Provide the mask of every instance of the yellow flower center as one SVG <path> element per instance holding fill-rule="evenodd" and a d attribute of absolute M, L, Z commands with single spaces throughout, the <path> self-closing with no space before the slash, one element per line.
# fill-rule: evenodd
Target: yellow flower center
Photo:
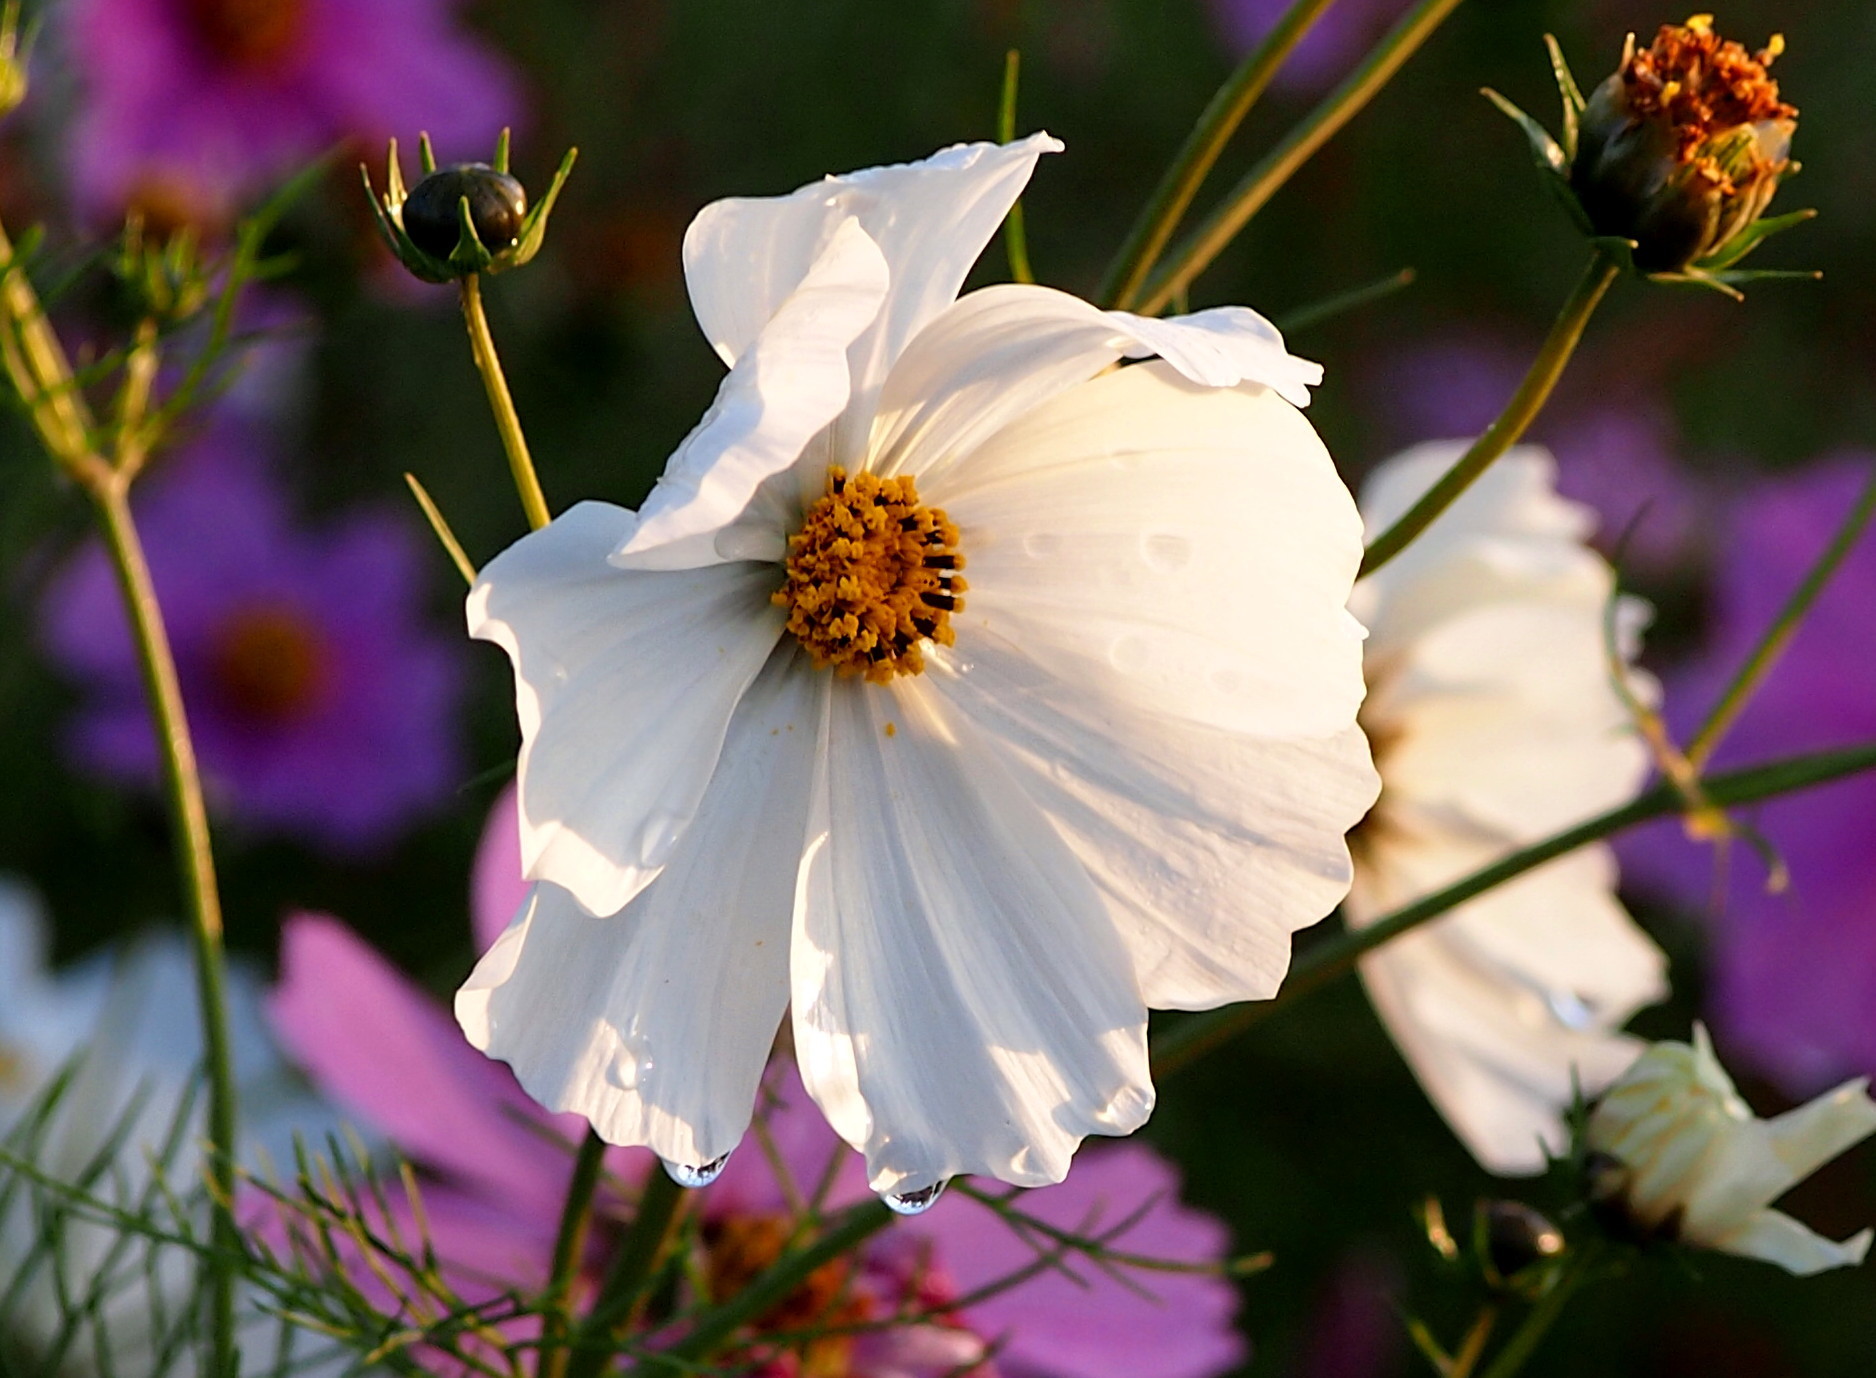
<path fill-rule="evenodd" d="M 838 466 L 829 470 L 828 491 L 809 510 L 801 530 L 790 538 L 785 582 L 772 601 L 790 610 L 786 628 L 804 644 L 816 664 L 882 684 L 925 668 L 920 643 L 953 644 L 950 615 L 962 609 L 964 557 L 958 552 L 958 530 L 942 510 L 922 505 L 912 477 L 880 478 L 867 472 L 851 476 Z"/>

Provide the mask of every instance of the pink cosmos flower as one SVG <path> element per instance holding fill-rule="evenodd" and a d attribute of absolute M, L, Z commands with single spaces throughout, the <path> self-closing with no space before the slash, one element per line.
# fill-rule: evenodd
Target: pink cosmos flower
<path fill-rule="evenodd" d="M 287 925 L 272 1015 L 281 1040 L 322 1090 L 393 1141 L 433 1179 L 423 1198 L 438 1253 L 469 1300 L 543 1285 L 580 1120 L 539 1110 L 504 1068 L 471 1049 L 442 1005 L 425 996 L 333 918 L 301 914 Z M 855 1378 L 935 1378 L 968 1371 L 983 1378 L 1205 1378 L 1241 1363 L 1246 1348 L 1230 1324 L 1238 1302 L 1231 1284 L 1209 1274 L 1129 1271 L 1125 1283 L 1070 1257 L 1062 1270 L 1045 1269 L 992 1296 L 973 1294 L 1030 1266 L 1038 1255 L 986 1206 L 954 1194 L 920 1217 L 896 1221 L 818 1292 L 812 1279 L 800 1302 L 838 1305 L 837 1318 L 850 1323 L 885 1318 L 907 1303 L 937 1309 L 940 1319 L 816 1343 L 846 1346 L 839 1355 Z M 737 1155 L 699 1201 L 702 1274 L 728 1290 L 773 1258 L 798 1202 L 831 1179 L 822 1205 L 831 1210 L 869 1199 L 863 1159 L 838 1140 L 786 1066 L 770 1076 L 763 1095 L 764 1121 L 784 1172 L 752 1147 Z M 1156 1258 L 1205 1263 L 1221 1258 L 1228 1243 L 1221 1223 L 1176 1202 L 1177 1177 L 1170 1164 L 1142 1144 L 1126 1143 L 1084 1151 L 1065 1183 L 1019 1194 L 1017 1208 L 1062 1229 L 1098 1236 L 1116 1230 L 1112 1247 Z M 495 808 L 474 870 L 474 933 L 484 949 L 499 934 L 523 893 L 512 790 Z M 594 1285 L 630 1211 L 627 1201 L 606 1197 L 582 1286 Z M 644 1149 L 612 1149 L 606 1164 L 615 1183 L 630 1189 L 655 1165 Z M 802 1368 L 797 1354 L 751 1355 L 764 1378 L 793 1378 Z"/>
<path fill-rule="evenodd" d="M 460 648 L 425 622 L 421 603 L 434 557 L 410 523 L 378 511 L 354 512 L 316 531 L 297 526 L 250 428 L 225 422 L 144 482 L 134 504 L 166 618 L 211 802 L 256 831 L 289 833 L 332 850 L 357 854 L 381 846 L 445 800 L 463 772 L 455 717 L 464 684 Z M 42 642 L 84 695 L 69 743 L 80 764 L 106 777 L 136 783 L 158 779 L 159 758 L 114 577 L 101 546 L 83 546 L 50 587 L 42 608 Z"/>
<path fill-rule="evenodd" d="M 504 64 L 455 25 L 456 0 L 74 0 L 67 17 L 67 41 L 83 90 L 83 104 L 70 135 L 76 199 L 85 212 L 108 217 L 134 201 L 161 208 L 178 202 L 196 212 L 186 218 L 213 220 L 343 138 L 378 146 L 390 135 L 410 139 L 426 128 L 441 148 L 482 156 L 503 124 L 514 122 L 520 106 L 516 80 Z"/>

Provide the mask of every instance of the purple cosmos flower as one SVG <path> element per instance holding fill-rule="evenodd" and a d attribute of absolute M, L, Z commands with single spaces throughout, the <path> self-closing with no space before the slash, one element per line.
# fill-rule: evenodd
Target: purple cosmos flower
<path fill-rule="evenodd" d="M 336 851 L 358 853 L 380 846 L 445 800 L 463 770 L 455 724 L 464 671 L 456 642 L 427 626 L 420 612 L 430 554 L 411 525 L 380 512 L 358 512 L 315 532 L 299 529 L 245 429 L 224 423 L 146 482 L 135 509 L 173 646 L 211 802 L 258 831 L 288 832 Z M 53 658 L 84 691 L 70 746 L 83 766 L 120 781 L 155 781 L 160 767 L 136 659 L 107 557 L 94 543 L 79 551 L 49 590 L 42 611 L 43 640 Z"/>
<path fill-rule="evenodd" d="M 1322 15 L 1292 53 L 1274 80 L 1277 87 L 1306 92 L 1321 88 L 1345 74 L 1375 38 L 1407 8 L 1407 0 L 1342 0 Z M 1210 0 L 1215 20 L 1227 44 L 1235 51 L 1247 52 L 1275 26 L 1290 6 L 1292 0 Z"/>
<path fill-rule="evenodd" d="M 179 206 L 189 221 L 212 220 L 341 139 L 359 139 L 370 145 L 427 129 L 442 149 L 483 154 L 503 124 L 513 122 L 520 107 L 515 79 L 504 65 L 453 23 L 454 0 L 74 0 L 67 39 L 86 97 L 71 136 L 76 197 L 84 210 L 109 217 L 134 200 L 155 210 Z"/>
<path fill-rule="evenodd" d="M 1783 894 L 1767 893 L 1764 868 L 1743 844 L 1732 847 L 1717 911 L 1714 850 L 1688 841 L 1677 824 L 1634 833 L 1622 846 L 1625 870 L 1637 884 L 1669 893 L 1714 918 L 1714 1021 L 1740 1057 L 1799 1095 L 1849 1075 L 1876 1071 L 1876 777 L 1868 774 L 1768 802 L 1752 818 L 1790 867 L 1791 884 Z M 1716 545 L 1727 554 L 1717 573 L 1709 642 L 1700 659 L 1668 678 L 1666 701 L 1678 740 L 1687 739 L 1828 542 L 1867 479 L 1876 455 L 1842 456 L 1795 477 L 1763 481 L 1740 493 L 1725 513 Z M 1715 769 L 1876 739 L 1876 541 L 1866 537 L 1847 560 L 1715 757 Z"/>
<path fill-rule="evenodd" d="M 382 1132 L 437 1179 L 423 1198 L 437 1252 L 468 1298 L 543 1285 L 579 1119 L 546 1114 L 523 1094 L 508 1071 L 470 1048 L 443 1007 L 420 992 L 334 919 L 302 914 L 287 924 L 273 1013 L 276 1030 L 322 1090 Z M 1069 1260 L 1079 1282 L 1050 1269 L 932 1322 L 818 1343 L 852 1345 L 839 1356 L 855 1378 L 933 1378 L 965 1372 L 1014 1378 L 1205 1378 L 1239 1364 L 1246 1350 L 1231 1325 L 1238 1298 L 1227 1281 L 1200 1274 L 1142 1273 L 1123 1282 Z M 737 1155 L 701 1200 L 702 1274 L 728 1290 L 776 1255 L 796 1200 L 832 1174 L 829 1209 L 870 1199 L 863 1159 L 839 1141 L 785 1066 L 763 1092 L 764 1120 L 784 1173 L 753 1149 Z M 1036 1252 L 981 1203 L 953 1196 L 918 1218 L 895 1221 L 822 1296 L 848 1323 L 889 1316 L 904 1302 L 943 1308 L 1034 1263 Z M 1113 1247 L 1161 1258 L 1204 1262 L 1221 1258 L 1228 1242 L 1220 1222 L 1178 1204 L 1172 1166 L 1141 1144 L 1084 1150 L 1066 1183 L 1019 1194 L 1020 1209 L 1064 1229 L 1097 1234 L 1120 1228 Z M 492 943 L 523 895 L 513 791 L 495 808 L 474 873 L 477 945 Z M 607 1199 L 583 1285 L 595 1283 L 628 1202 Z M 612 1149 L 607 1167 L 620 1184 L 640 1183 L 656 1161 L 643 1149 Z M 762 1378 L 795 1378 L 794 1355 L 749 1355 Z"/>

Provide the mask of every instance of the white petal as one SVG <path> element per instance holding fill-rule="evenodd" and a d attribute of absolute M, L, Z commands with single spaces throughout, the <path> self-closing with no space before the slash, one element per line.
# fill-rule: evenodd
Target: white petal
<path fill-rule="evenodd" d="M 1609 679 L 1599 602 L 1531 598 L 1494 601 L 1448 617 L 1373 669 L 1375 691 L 1363 715 L 1364 723 L 1390 741 L 1381 761 L 1388 790 L 1422 808 L 1445 807 L 1510 840 L 1534 840 L 1632 799 L 1648 772 L 1650 759 Z"/>
<path fill-rule="evenodd" d="M 1145 1054 L 1145 1011 L 1132 979 L 1127 955 L 1086 874 L 977 733 L 917 679 L 885 689 L 852 681 L 834 683 L 808 856 L 797 901 L 792 960 L 794 1033 L 804 1082 L 838 1133 L 865 1154 L 875 1191 L 914 1191 L 959 1173 L 983 1173 L 1023 1186 L 1059 1181 L 1083 1135 L 1128 1133 L 1144 1121 L 1153 1101 Z"/>
<path fill-rule="evenodd" d="M 1876 1235 L 1869 1228 L 1840 1243 L 1829 1241 L 1794 1219 L 1777 1211 L 1765 1210 L 1756 1214 L 1743 1229 L 1714 1246 L 1730 1253 L 1774 1263 L 1796 1276 L 1808 1276 L 1839 1267 L 1861 1265 Z"/>
<path fill-rule="evenodd" d="M 1641 1044 L 1617 1032 L 1638 1007 L 1666 995 L 1665 958 L 1613 899 L 1614 864 L 1604 849 L 1591 848 L 1541 867 L 1370 953 L 1360 971 L 1378 1012 L 1434 1104 L 1483 1165 L 1501 1174 L 1536 1173 L 1545 1168 L 1543 1149 L 1560 1150 L 1566 1138 L 1561 1116 L 1577 1089 L 1594 1095 L 1630 1067 Z M 1374 827 L 1357 848 L 1357 885 L 1346 909 L 1352 926 L 1363 927 L 1381 914 L 1479 868 L 1503 848 L 1398 814 Z"/>
<path fill-rule="evenodd" d="M 1261 315 L 1244 306 L 1222 306 L 1183 316 L 1158 319 L 1117 311 L 1104 314 L 1123 328 L 1135 342 L 1127 352 L 1129 358 L 1161 357 L 1192 382 L 1211 387 L 1232 387 L 1246 382 L 1267 386 L 1298 408 L 1309 405 L 1309 388 L 1322 382 L 1322 366 L 1289 354 L 1276 327 Z"/>
<path fill-rule="evenodd" d="M 1027 183 L 1039 156 L 1063 146 L 1045 133 L 1006 145 L 979 143 L 955 145 L 916 163 L 876 167 L 811 183 L 784 197 L 723 199 L 703 209 L 685 234 L 684 259 L 693 308 L 703 332 L 731 364 L 754 342 L 782 302 L 802 280 L 831 223 L 854 216 L 884 252 L 891 274 L 891 292 L 875 326 L 856 341 L 851 351 L 856 409 L 869 419 L 873 396 L 905 344 L 956 297 L 968 272 Z"/>
<path fill-rule="evenodd" d="M 619 915 L 591 918 L 555 885 L 536 885 L 524 908 L 457 995 L 456 1014 L 472 1044 L 511 1065 L 529 1094 L 552 1109 L 582 1113 L 609 1143 L 646 1145 L 671 1162 L 700 1166 L 732 1150 L 747 1127 L 756 1089 L 787 1003 L 789 928 L 825 675 L 809 673 L 794 648 L 780 648 L 739 705 L 717 770 L 695 818 L 662 874 Z"/>
<path fill-rule="evenodd" d="M 1096 307 L 1066 293 L 1035 285 L 1003 284 L 968 293 L 924 328 L 899 357 L 882 391 L 871 438 L 869 467 L 882 474 L 910 473 L 927 486 L 1009 423 L 1067 389 L 1091 379 L 1123 356 L 1130 338 Z"/>
<path fill-rule="evenodd" d="M 1768 1121 L 1757 1120 L 1740 1104 L 1740 1123 L 1725 1139 L 1704 1177 L 1694 1187 L 1687 1205 L 1687 1231 L 1704 1241 L 1721 1239 L 1734 1223 L 1750 1218 L 1822 1166 L 1876 1130 L 1876 1104 L 1868 1097 L 1866 1080 L 1858 1078 Z"/>
<path fill-rule="evenodd" d="M 1337 737 L 1284 742 L 1225 732 L 1105 700 L 1078 684 L 1052 679 L 1015 647 L 979 632 L 967 665 L 944 650 L 930 655 L 932 684 L 1001 744 L 1029 796 L 1043 809 L 1103 894 L 1132 957 L 1143 998 L 1150 1007 L 1196 1009 L 1273 995 L 1289 966 L 1292 932 L 1326 915 L 1347 891 L 1350 873 L 1345 834 L 1372 804 L 1378 787 L 1363 735 L 1353 726 Z"/>
<path fill-rule="evenodd" d="M 778 580 L 774 566 L 742 563 L 666 573 L 618 570 L 606 560 L 635 520 L 630 511 L 584 502 L 515 544 L 484 568 L 468 598 L 469 633 L 504 647 L 515 664 L 517 713 L 522 734 L 519 787 L 523 866 L 528 876 L 567 888 L 593 914 L 614 914 L 656 874 L 693 814 L 714 768 L 733 709 L 781 634 L 782 613 L 767 601 Z"/>
<path fill-rule="evenodd" d="M 969 663 L 972 628 L 990 629 L 1058 678 L 1153 712 L 1268 738 L 1333 735 L 1347 728 L 1364 693 L 1360 668 L 1362 630 L 1344 608 L 1360 554 L 1359 517 L 1326 452 L 1303 416 L 1267 388 L 1205 389 L 1156 361 L 1105 374 L 1028 412 L 931 483 L 924 496 L 958 522 L 971 585 L 965 612 L 955 620 L 958 660 Z"/>
<path fill-rule="evenodd" d="M 879 315 L 890 280 L 886 260 L 855 218 L 840 220 L 798 286 L 780 303 L 755 340 L 737 358 L 709 410 L 675 452 L 639 512 L 639 522 L 612 558 L 621 568 L 682 569 L 739 558 L 738 550 L 719 551 L 716 535 L 744 512 L 761 481 L 792 466 L 815 436 L 847 407 L 851 394 L 847 348 Z"/>

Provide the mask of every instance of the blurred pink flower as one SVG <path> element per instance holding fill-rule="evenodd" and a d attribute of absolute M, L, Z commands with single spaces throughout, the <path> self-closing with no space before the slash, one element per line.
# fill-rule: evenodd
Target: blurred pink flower
<path fill-rule="evenodd" d="M 423 1195 L 440 1258 L 470 1280 L 469 1298 L 543 1285 L 579 1120 L 535 1107 L 504 1068 L 471 1049 L 446 1012 L 334 919 L 301 914 L 287 924 L 272 1014 L 281 1041 L 324 1092 L 391 1140 L 434 1179 Z M 968 1371 L 986 1378 L 1204 1378 L 1238 1365 L 1246 1350 L 1231 1324 L 1238 1300 L 1231 1283 L 1210 1275 L 1128 1270 L 1124 1282 L 1073 1258 L 954 1311 L 944 1308 L 1034 1264 L 1038 1252 L 977 1201 L 954 1194 L 920 1217 L 895 1221 L 842 1276 L 841 1316 L 854 1321 L 888 1316 L 907 1302 L 940 1309 L 938 1321 L 859 1334 L 846 1358 L 855 1378 L 936 1378 Z M 762 1094 L 763 1119 L 787 1180 L 753 1147 L 737 1155 L 700 1199 L 703 1272 L 732 1284 L 771 1257 L 797 1202 L 831 1178 L 823 1204 L 831 1210 L 870 1199 L 862 1158 L 838 1141 L 787 1066 L 777 1067 Z M 1178 1204 L 1174 1169 L 1144 1144 L 1130 1143 L 1085 1150 L 1065 1183 L 1017 1194 L 1017 1208 L 1064 1230 L 1100 1235 L 1115 1230 L 1114 1247 L 1158 1258 L 1206 1263 L 1222 1257 L 1229 1241 L 1219 1221 Z M 472 911 L 478 948 L 493 940 L 523 896 L 513 790 L 497 803 L 475 864 Z M 594 1285 L 629 1213 L 629 1202 L 605 1198 L 583 1286 Z M 656 1162 L 646 1150 L 614 1148 L 606 1162 L 618 1185 L 634 1187 Z M 793 1378 L 795 1357 L 781 1354 L 755 1370 L 766 1378 Z"/>
<path fill-rule="evenodd" d="M 444 801 L 463 771 L 455 716 L 464 684 L 461 648 L 424 620 L 422 603 L 433 556 L 409 522 L 380 511 L 354 512 L 317 531 L 296 527 L 253 428 L 224 421 L 144 482 L 134 504 L 171 640 L 211 803 L 256 831 L 289 833 L 332 850 L 359 854 L 382 846 Z M 109 562 L 99 543 L 82 547 L 49 588 L 41 610 L 42 642 L 83 693 L 70 744 L 81 765 L 112 779 L 154 783 L 161 773 L 136 657 Z"/>
<path fill-rule="evenodd" d="M 1767 802 L 1751 817 L 1790 867 L 1791 887 L 1781 895 L 1766 892 L 1764 867 L 1743 843 L 1731 848 L 1721 911 L 1714 916 L 1712 1019 L 1735 1057 L 1776 1078 L 1792 1094 L 1808 1094 L 1846 1076 L 1876 1072 L 1876 777 L 1868 774 Z M 1725 511 L 1714 547 L 1726 554 L 1716 570 L 1710 632 L 1700 657 L 1666 678 L 1666 704 L 1678 740 L 1687 740 L 1833 535 L 1870 474 L 1876 455 L 1861 453 L 1837 457 L 1795 476 L 1764 480 L 1739 493 Z M 1830 584 L 1716 755 L 1719 770 L 1789 754 L 1856 744 L 1876 739 L 1876 540 L 1866 535 Z M 1688 842 L 1677 823 L 1632 833 L 1619 847 L 1632 883 L 1667 893 L 1698 913 L 1710 909 L 1716 874 L 1713 847 Z"/>
<path fill-rule="evenodd" d="M 73 0 L 66 24 L 70 56 L 82 85 L 82 104 L 70 137 L 75 196 L 84 212 L 110 218 L 132 202 L 190 208 L 189 220 L 216 220 L 340 140 L 357 139 L 373 150 L 391 135 L 410 141 L 426 128 L 445 154 L 485 157 L 499 128 L 519 115 L 518 84 L 506 65 L 454 23 L 455 0 Z"/>

